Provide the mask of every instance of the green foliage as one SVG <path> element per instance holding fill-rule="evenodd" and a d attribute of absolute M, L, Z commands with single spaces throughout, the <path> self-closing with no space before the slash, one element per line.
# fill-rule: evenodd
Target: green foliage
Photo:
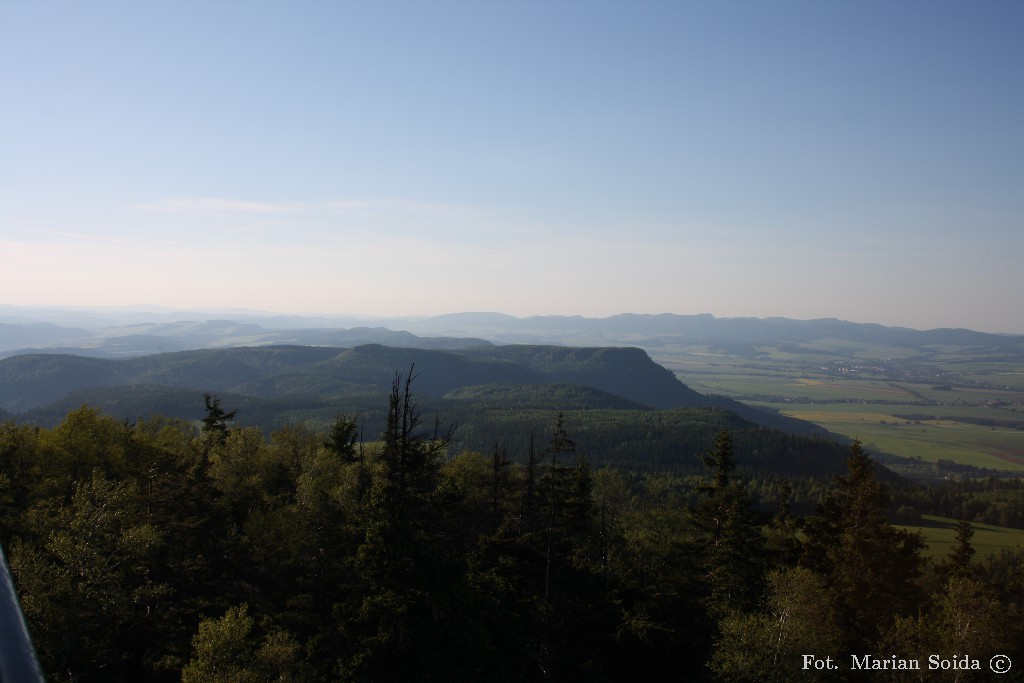
<path fill-rule="evenodd" d="M 209 400 L 224 431 L 162 417 L 123 423 L 87 407 L 73 410 L 53 429 L 0 424 L 0 527 L 32 635 L 50 679 L 86 681 L 190 680 L 405 681 L 659 680 L 680 672 L 717 680 L 788 680 L 817 674 L 794 670 L 804 652 L 920 651 L 934 647 L 1014 652 L 1021 600 L 1016 556 L 971 560 L 966 530 L 954 565 L 971 567 L 945 582 L 934 572 L 920 578 L 916 537 L 893 530 L 887 518 L 891 500 L 859 445 L 850 451 L 848 472 L 834 482 L 743 477 L 753 449 L 798 444 L 715 411 L 689 411 L 665 418 L 633 411 L 652 435 L 675 419 L 699 426 L 701 438 L 678 444 L 701 472 L 636 471 L 591 465 L 588 445 L 597 426 L 621 420 L 607 411 L 548 412 L 546 425 L 524 422 L 517 442 L 493 438 L 482 452 L 456 449 L 452 429 L 424 421 L 409 375 L 396 375 L 379 419 L 380 440 L 362 444 L 352 419 L 341 417 L 323 433 L 301 424 L 265 432 L 252 426 L 228 426 L 225 412 Z M 801 521 L 792 510 L 824 495 L 818 515 Z M 755 499 L 780 509 L 775 517 L 754 510 Z"/>
<path fill-rule="evenodd" d="M 110 680 L 122 675 L 131 650 L 152 626 L 152 613 L 171 588 L 150 578 L 161 540 L 159 532 L 140 515 L 138 490 L 133 481 L 111 482 L 96 470 L 89 480 L 78 483 L 68 507 L 60 508 L 44 526 L 50 529 L 40 547 L 16 541 L 11 554 L 11 567 L 22 596 L 22 605 L 48 672 L 70 671 L 77 677 L 95 678 L 98 672 L 109 671 Z"/>
<path fill-rule="evenodd" d="M 735 468 L 732 439 L 724 429 L 717 435 L 714 448 L 704 456 L 704 462 L 710 469 L 710 483 L 701 486 L 702 498 L 694 509 L 694 523 L 700 534 L 699 544 L 702 561 L 702 578 L 707 590 L 707 601 L 710 613 L 719 616 L 730 612 L 752 608 L 761 593 L 765 566 L 765 544 L 760 523 L 752 512 L 750 499 L 743 484 L 733 480 L 732 473 Z"/>
<path fill-rule="evenodd" d="M 299 683 L 304 680 L 301 664 L 301 648 L 291 635 L 283 631 L 273 631 L 260 641 L 254 632 L 254 620 L 248 613 L 248 604 L 243 604 L 230 609 L 220 619 L 206 619 L 199 624 L 198 632 L 192 640 L 193 657 L 182 670 L 181 683 L 262 683 L 268 681 L 277 681 L 281 683 Z"/>
<path fill-rule="evenodd" d="M 770 591 L 765 611 L 752 613 L 734 612 L 724 617 L 720 624 L 721 633 L 709 666 L 723 681 L 750 681 L 832 680 L 836 673 L 829 671 L 803 671 L 801 656 L 808 653 L 838 653 L 841 647 L 841 634 L 837 626 L 837 612 L 824 581 L 820 576 L 803 567 L 796 567 L 774 572 L 769 578 Z"/>
<path fill-rule="evenodd" d="M 805 558 L 810 566 L 825 576 L 829 586 L 835 592 L 841 622 L 852 651 L 867 651 L 899 614 L 912 613 L 922 598 L 916 581 L 921 573 L 922 560 L 920 555 L 923 544 L 920 535 L 893 528 L 888 517 L 890 499 L 884 487 L 875 477 L 874 464 L 858 443 L 854 441 L 847 461 L 848 473 L 836 478 L 836 487 L 823 499 L 818 516 L 809 520 L 807 528 L 808 541 Z"/>
<path fill-rule="evenodd" d="M 209 393 L 205 393 L 204 398 L 206 409 L 206 414 L 202 420 L 202 432 L 213 444 L 222 444 L 226 441 L 229 431 L 228 423 L 234 420 L 237 411 L 224 411 L 220 405 L 220 400 Z"/>
<path fill-rule="evenodd" d="M 1014 652 L 1014 644 L 1019 627 L 1012 624 L 992 587 L 971 577 L 956 574 L 935 597 L 931 609 L 917 616 L 909 615 L 897 618 L 880 645 L 880 652 L 927 662 L 929 656 L 939 653 L 966 655 L 984 663 L 984 671 L 959 670 L 933 671 L 928 679 L 954 681 L 991 680 L 988 662 L 993 655 Z"/>
<path fill-rule="evenodd" d="M 337 416 L 332 424 L 328 439 L 324 444 L 327 449 L 338 457 L 342 462 L 349 463 L 354 462 L 357 457 L 356 443 L 359 436 L 358 422 L 347 416 Z"/>
<path fill-rule="evenodd" d="M 972 562 L 975 552 L 971 542 L 974 532 L 970 522 L 961 519 L 956 528 L 956 543 L 950 558 L 949 572 L 951 576 L 969 576 L 973 573 Z"/>
<path fill-rule="evenodd" d="M 367 345 L 349 349 L 282 347 L 224 349 L 160 354 L 122 361 L 79 360 L 74 357 L 28 356 L 0 360 L 0 375 L 9 374 L 9 383 L 0 382 L 0 405 L 33 394 L 36 370 L 49 376 L 56 393 L 33 398 L 26 418 L 38 424 L 56 425 L 71 408 L 86 402 L 128 421 L 159 414 L 185 419 L 194 419 L 194 392 L 213 390 L 239 408 L 242 424 L 261 427 L 265 434 L 301 420 L 326 430 L 339 413 L 360 415 L 367 433 L 382 431 L 386 415 L 380 400 L 396 370 L 417 363 L 430 370 L 418 386 L 428 403 L 462 425 L 456 448 L 486 452 L 497 438 L 516 460 L 525 452 L 525 441 L 513 442 L 538 429 L 556 410 L 565 410 L 580 436 L 587 433 L 586 450 L 592 462 L 630 468 L 699 470 L 699 457 L 719 428 L 755 430 L 755 423 L 807 434 L 810 426 L 718 398 L 701 396 L 684 385 L 640 349 L 509 346 L 441 352 Z M 831 473 L 839 470 L 839 458 L 822 459 L 822 445 L 787 443 L 745 450 L 759 461 L 752 466 Z M 211 394 L 204 426 L 222 438 L 230 415 Z M 700 431 L 693 416 L 711 412 L 717 424 Z M 596 411 L 607 412 L 595 423 Z"/>

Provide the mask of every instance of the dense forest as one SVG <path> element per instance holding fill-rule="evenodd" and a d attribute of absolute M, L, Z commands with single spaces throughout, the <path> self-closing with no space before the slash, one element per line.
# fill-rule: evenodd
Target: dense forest
<path fill-rule="evenodd" d="M 593 465 L 576 440 L 572 414 L 551 413 L 544 432 L 523 428 L 518 440 L 497 436 L 488 450 L 455 449 L 455 427 L 425 417 L 412 388 L 412 373 L 395 377 L 382 409 L 382 429 L 366 440 L 357 417 L 339 414 L 325 434 L 300 423 L 266 432 L 234 424 L 236 414 L 208 393 L 193 422 L 157 417 L 127 423 L 84 405 L 50 428 L 7 421 L 0 428 L 0 535 L 43 668 L 51 681 L 577 681 L 659 680 L 762 681 L 862 679 L 856 664 L 918 662 L 923 670 L 879 672 L 879 680 L 971 680 L 987 678 L 992 655 L 1021 656 L 1024 560 L 1012 552 L 983 562 L 975 560 L 970 521 L 960 523 L 954 553 L 935 562 L 924 558 L 922 538 L 890 524 L 896 504 L 921 506 L 974 500 L 1020 489 L 994 484 L 945 490 L 895 488 L 856 442 L 846 449 L 845 471 L 837 476 L 794 480 L 739 472 L 736 461 L 758 445 L 717 425 L 696 474 Z"/>

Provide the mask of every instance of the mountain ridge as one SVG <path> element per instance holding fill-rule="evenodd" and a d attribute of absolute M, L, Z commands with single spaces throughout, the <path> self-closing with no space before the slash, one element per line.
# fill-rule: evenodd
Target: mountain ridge
<path fill-rule="evenodd" d="M 438 400 L 457 390 L 492 385 L 578 385 L 611 395 L 622 401 L 656 410 L 689 407 L 710 407 L 730 411 L 751 422 L 795 433 L 822 434 L 821 430 L 801 421 L 758 410 L 727 398 L 705 396 L 688 387 L 641 349 L 510 345 L 455 350 L 415 349 L 370 344 L 346 348 L 278 345 L 183 351 L 115 360 L 62 354 L 17 355 L 0 360 L 0 408 L 14 414 L 34 411 L 77 394 L 87 398 L 90 390 L 103 392 L 109 405 L 109 391 L 117 387 L 146 387 L 146 394 L 190 390 L 196 393 L 234 394 L 264 400 L 318 400 L 325 405 L 349 395 L 387 392 L 397 373 L 415 372 L 418 393 Z M 128 420 L 138 416 L 120 415 Z"/>

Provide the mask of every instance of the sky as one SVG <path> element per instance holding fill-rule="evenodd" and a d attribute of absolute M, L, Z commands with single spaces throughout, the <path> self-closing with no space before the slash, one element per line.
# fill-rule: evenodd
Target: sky
<path fill-rule="evenodd" d="M 0 304 L 83 306 L 157 305 L 175 308 L 247 308 L 294 314 L 428 315 L 464 311 L 495 311 L 519 316 L 561 314 L 601 317 L 624 312 L 837 319 L 928 329 L 945 326 L 1024 334 L 1024 5 L 1016 0 L 855 2 L 629 0 L 452 2 L 203 0 L 97 1 L 5 0 L 0 15 Z"/>

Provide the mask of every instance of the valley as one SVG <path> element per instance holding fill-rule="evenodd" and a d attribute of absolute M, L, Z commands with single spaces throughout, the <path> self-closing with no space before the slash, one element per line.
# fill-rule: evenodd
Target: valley
<path fill-rule="evenodd" d="M 228 319 L 217 313 L 160 311 L 32 310 L 0 309 L 0 356 L 14 356 L 0 366 L 0 393 L 7 387 L 20 394 L 0 401 L 0 408 L 55 424 L 67 410 L 87 401 L 117 411 L 120 403 L 185 416 L 196 401 L 185 389 L 219 391 L 268 429 L 298 419 L 323 427 L 337 410 L 373 416 L 372 403 L 394 372 L 417 362 L 426 401 L 454 412 L 470 433 L 467 411 L 481 415 L 479 396 L 486 397 L 494 416 L 506 409 L 579 410 L 626 408 L 618 399 L 634 402 L 628 409 L 705 406 L 733 412 L 753 423 L 806 435 L 829 433 L 843 441 L 858 439 L 891 470 L 921 480 L 1024 472 L 1024 337 L 953 329 L 921 330 L 830 320 L 719 318 L 709 315 L 534 316 L 522 318 L 494 313 L 462 313 L 420 318 L 286 317 L 249 313 Z M 285 373 L 267 366 L 273 378 L 226 381 L 232 367 L 256 357 L 296 357 L 300 347 L 321 366 Z M 2 375 L 26 356 L 62 354 L 77 356 L 68 386 L 47 394 L 47 382 L 64 382 L 40 368 L 48 363 L 38 357 L 30 374 Z M 611 396 L 569 396 L 563 391 L 536 392 L 526 399 L 523 387 L 556 383 L 608 392 Z M 343 379 L 330 374 L 343 367 L 350 373 L 369 356 L 367 349 L 377 349 L 375 379 L 368 385 L 356 375 Z M 146 357 L 163 359 L 168 365 L 128 379 L 115 379 Z M 364 349 L 342 361 L 334 358 L 344 349 Z M 651 366 L 667 368 L 680 382 L 671 382 Z M 182 381 L 178 371 L 191 372 L 196 382 Z M 131 386 L 132 398 L 125 398 L 117 386 Z M 621 347 L 646 351 L 644 359 Z M 589 349 L 575 362 L 574 352 Z"/>
<path fill-rule="evenodd" d="M 951 473 L 954 465 L 1008 472 L 1024 472 L 1024 362 L 1011 358 L 990 358 L 969 348 L 946 347 L 939 352 L 895 347 L 845 347 L 846 358 L 836 359 L 837 351 L 824 344 L 808 344 L 795 348 L 759 346 L 742 355 L 717 352 L 707 345 L 691 345 L 659 350 L 657 360 L 680 375 L 688 385 L 703 393 L 724 396 L 816 424 L 839 436 L 862 441 L 867 449 L 879 455 L 890 469 L 914 476 Z"/>
<path fill-rule="evenodd" d="M 575 681 L 605 670 L 609 680 L 631 680 L 699 661 L 713 680 L 753 680 L 766 665 L 748 655 L 777 620 L 770 601 L 801 600 L 815 613 L 842 609 L 876 629 L 867 648 L 899 636 L 899 620 L 925 614 L 928 643 L 945 636 L 947 606 L 981 595 L 992 624 L 971 652 L 1006 651 L 1002 634 L 1020 629 L 1019 577 L 1024 576 L 1024 459 L 1021 454 L 1024 339 L 953 331 L 915 332 L 837 322 L 630 316 L 617 320 L 499 318 L 489 331 L 461 315 L 458 326 L 411 330 L 264 327 L 221 320 L 161 323 L 142 335 L 69 327 L 38 347 L 15 349 L 0 360 L 0 491 L 13 503 L 0 518 L 0 531 L 45 668 L 75 667 L 84 680 L 136 680 L 161 670 L 175 680 L 210 680 L 206 640 L 229 628 L 241 634 L 239 665 L 262 681 L 290 671 L 293 680 L 336 680 L 337 666 L 363 667 L 352 680 L 373 680 L 397 658 L 376 649 L 381 628 L 405 628 L 427 647 L 388 680 L 413 680 L 431 652 L 444 680 L 494 680 L 479 671 L 533 669 L 536 633 L 548 631 L 578 654 L 556 661 Z M 243 652 L 269 649 L 270 635 L 251 634 L 249 611 L 269 618 L 283 647 L 271 665 Z M 117 675 L 68 649 L 69 635 L 123 658 Z M 778 680 L 794 680 L 804 650 L 839 651 L 840 645 L 804 646 L 801 639 L 784 653 Z M 383 595 L 401 598 L 394 610 L 366 612 Z M 823 631 L 819 623 L 795 625 L 804 640 Z M 118 607 L 112 615 L 95 608 L 97 594 Z M 855 625 L 835 635 L 853 642 L 865 629 Z M 135 622 L 146 624 L 145 638 L 133 638 Z M 552 627 L 549 608 L 568 617 Z M 40 332 L 19 328 L 18 343 Z M 160 660 L 144 659 L 156 642 Z"/>

